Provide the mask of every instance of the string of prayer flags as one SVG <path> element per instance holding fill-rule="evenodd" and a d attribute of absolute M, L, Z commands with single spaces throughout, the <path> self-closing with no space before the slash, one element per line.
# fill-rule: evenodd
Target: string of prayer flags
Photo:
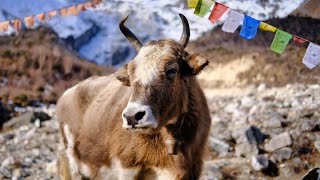
<path fill-rule="evenodd" d="M 32 27 L 34 24 L 34 16 L 26 16 L 28 17 L 24 17 L 24 20 L 27 27 Z"/>
<path fill-rule="evenodd" d="M 259 27 L 260 30 L 272 32 L 276 32 L 277 28 L 273 26 L 261 21 Z"/>
<path fill-rule="evenodd" d="M 209 20 L 213 23 L 214 23 L 219 19 L 220 19 L 223 14 L 229 9 L 228 7 L 220 3 L 218 3 L 216 2 L 211 13 L 209 17 Z"/>
<path fill-rule="evenodd" d="M 243 24 L 240 32 L 240 36 L 241 36 L 246 39 L 249 40 L 255 37 L 257 33 L 258 28 L 260 23 L 261 22 L 249 16 L 247 16 L 245 15 L 243 22 Z"/>
<path fill-rule="evenodd" d="M 48 18 L 50 19 L 55 16 L 59 14 L 58 13 L 57 10 L 51 10 L 53 11 L 49 11 L 48 14 Z"/>
<path fill-rule="evenodd" d="M 212 6 L 214 2 L 213 0 L 198 0 L 197 6 L 196 7 L 194 13 L 195 14 L 201 17 L 204 17 L 210 9 L 211 5 Z"/>
<path fill-rule="evenodd" d="M 305 39 L 295 35 L 293 37 L 294 42 L 299 44 L 303 44 L 304 43 L 309 41 Z"/>
<path fill-rule="evenodd" d="M 73 15 L 77 16 L 78 15 L 78 11 L 76 7 L 77 6 L 70 6 L 67 10 L 67 15 Z"/>
<path fill-rule="evenodd" d="M 37 15 L 36 15 L 38 20 L 44 22 L 46 19 L 45 13 L 41 13 Z"/>
<path fill-rule="evenodd" d="M 13 24 L 13 28 L 17 33 L 21 28 L 21 20 L 19 19 L 15 19 L 11 21 L 12 26 Z"/>
<path fill-rule="evenodd" d="M 305 55 L 302 62 L 307 67 L 310 69 L 312 69 L 318 65 L 320 61 L 320 46 L 315 44 L 311 42 L 310 42 Z"/>
<path fill-rule="evenodd" d="M 234 33 L 236 30 L 240 25 L 244 18 L 244 14 L 238 12 L 230 9 L 228 13 L 228 16 L 223 26 L 222 25 L 222 30 L 228 33 Z"/>
<path fill-rule="evenodd" d="M 286 48 L 289 42 L 292 38 L 292 36 L 291 34 L 286 32 L 279 29 L 277 29 L 276 33 L 271 45 L 271 50 L 280 54 L 282 54 Z"/>
<path fill-rule="evenodd" d="M 199 0 L 188 0 L 188 8 L 196 8 L 198 1 Z"/>
<path fill-rule="evenodd" d="M 9 22 L 10 21 L 3 21 L 5 22 L 0 22 L 0 32 L 6 32 L 8 30 Z"/>

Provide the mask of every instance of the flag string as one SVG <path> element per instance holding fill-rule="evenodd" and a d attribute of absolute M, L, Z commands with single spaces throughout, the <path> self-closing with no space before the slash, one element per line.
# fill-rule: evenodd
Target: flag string
<path fill-rule="evenodd" d="M 54 9 L 47 11 L 39 12 L 39 13 L 26 16 L 19 18 L 15 18 L 9 19 L 2 21 L 0 21 L 0 34 L 1 32 L 5 32 L 9 29 L 8 28 L 9 25 L 13 26 L 13 28 L 17 34 L 21 27 L 21 24 L 24 20 L 24 24 L 29 27 L 28 24 L 32 24 L 31 28 L 33 26 L 34 18 L 36 17 L 42 22 L 46 20 L 46 13 L 49 19 L 59 14 L 62 15 L 61 12 L 63 10 L 67 11 L 65 15 L 71 15 L 67 12 L 73 7 L 77 8 L 76 9 L 72 9 L 73 11 L 72 15 L 77 15 L 77 12 L 82 11 L 84 11 L 89 8 L 96 8 L 94 7 L 103 1 L 101 0 L 91 0 L 93 1 L 88 1 L 80 3 L 62 7 L 58 9 Z M 79 7 L 82 6 L 84 7 Z"/>
<path fill-rule="evenodd" d="M 222 17 L 222 15 L 228 11 L 227 17 L 222 27 L 222 30 L 228 33 L 234 33 L 242 23 L 242 27 L 240 31 L 240 36 L 248 40 L 253 39 L 256 35 L 258 29 L 275 33 L 275 35 L 270 48 L 271 50 L 280 54 L 284 52 L 287 46 L 292 38 L 294 43 L 301 44 L 308 42 L 309 44 L 305 55 L 302 62 L 304 64 L 310 69 L 316 67 L 320 62 L 320 46 L 306 39 L 299 36 L 288 33 L 262 21 L 257 20 L 240 12 L 231 8 L 224 4 L 217 2 L 213 0 L 188 0 L 188 8 L 195 8 L 194 14 L 195 14 L 201 17 L 205 16 L 211 8 L 212 5 L 214 5 L 210 15 L 208 19 L 213 23 L 214 23 Z"/>

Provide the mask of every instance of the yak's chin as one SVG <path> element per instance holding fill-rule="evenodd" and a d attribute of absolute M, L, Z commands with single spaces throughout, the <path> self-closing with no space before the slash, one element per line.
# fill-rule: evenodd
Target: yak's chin
<path fill-rule="evenodd" d="M 159 127 L 153 128 L 155 127 L 123 127 L 125 130 L 130 132 L 144 134 L 159 134 L 160 132 L 160 131 Z"/>

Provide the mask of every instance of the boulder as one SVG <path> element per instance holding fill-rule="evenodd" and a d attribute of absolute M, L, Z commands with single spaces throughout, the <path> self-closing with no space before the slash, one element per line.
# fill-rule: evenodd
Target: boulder
<path fill-rule="evenodd" d="M 264 146 L 266 151 L 271 152 L 272 152 L 283 147 L 284 147 L 288 146 L 292 144 L 292 140 L 289 133 L 288 132 L 284 132 L 284 133 L 277 135 L 271 138 L 271 140 Z"/>

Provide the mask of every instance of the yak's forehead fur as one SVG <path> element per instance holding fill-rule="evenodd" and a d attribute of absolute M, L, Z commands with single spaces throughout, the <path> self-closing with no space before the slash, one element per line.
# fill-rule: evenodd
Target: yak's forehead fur
<path fill-rule="evenodd" d="M 186 59 L 186 53 L 181 45 L 177 42 L 173 40 L 161 40 L 157 41 L 151 41 L 143 47 L 141 49 L 138 54 L 133 61 L 135 65 L 134 81 L 137 81 L 143 85 L 147 85 L 152 83 L 156 78 L 164 69 L 164 67 L 168 61 L 177 61 Z"/>

